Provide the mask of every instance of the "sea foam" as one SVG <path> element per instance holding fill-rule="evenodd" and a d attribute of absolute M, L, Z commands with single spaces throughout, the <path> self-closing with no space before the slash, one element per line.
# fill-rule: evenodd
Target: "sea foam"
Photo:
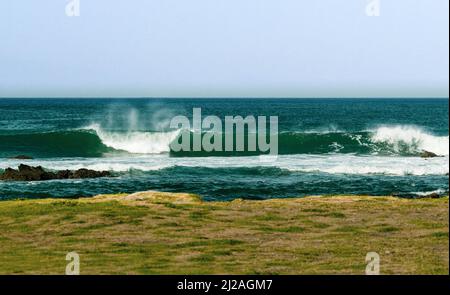
<path fill-rule="evenodd" d="M 148 155 L 117 157 L 93 158 L 77 158 L 29 160 L 24 161 L 13 159 L 8 159 L 0 163 L 0 170 L 9 167 L 16 167 L 21 163 L 35 166 L 40 165 L 47 169 L 58 170 L 68 169 L 73 170 L 84 168 L 96 170 L 107 170 L 117 172 L 125 172 L 135 170 L 144 171 L 152 171 L 161 170 L 173 167 L 224 168 L 249 168 L 253 169 L 266 168 L 278 168 L 290 172 L 341 174 L 358 175 L 365 175 L 376 174 L 398 176 L 414 175 L 418 176 L 429 175 L 446 175 L 449 171 L 449 156 L 427 159 L 423 159 L 419 157 L 366 156 L 346 155 L 280 155 L 276 161 L 267 163 L 261 162 L 259 157 L 207 157 L 203 158 L 181 157 L 171 157 L 165 153 L 159 155 Z"/>
<path fill-rule="evenodd" d="M 398 152 L 402 149 L 407 149 L 411 152 L 426 150 L 440 155 L 449 155 L 449 136 L 436 136 L 426 132 L 419 127 L 411 126 L 383 126 L 376 129 L 372 136 L 372 141 L 377 142 L 384 142 L 390 145 Z"/>
<path fill-rule="evenodd" d="M 143 132 L 139 131 L 117 132 L 106 131 L 98 124 L 93 124 L 85 128 L 86 129 L 95 131 L 98 136 L 104 145 L 115 149 L 124 151 L 135 154 L 155 154 L 166 153 L 170 151 L 170 144 L 178 135 L 179 131 L 159 132 Z"/>

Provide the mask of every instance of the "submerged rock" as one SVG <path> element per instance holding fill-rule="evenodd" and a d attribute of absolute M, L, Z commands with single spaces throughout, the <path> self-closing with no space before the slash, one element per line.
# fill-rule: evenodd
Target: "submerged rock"
<path fill-rule="evenodd" d="M 411 199 L 437 199 L 442 197 L 444 196 L 437 193 L 421 194 L 403 193 L 397 193 L 392 195 L 395 197 Z"/>
<path fill-rule="evenodd" d="M 24 160 L 33 159 L 33 157 L 25 155 L 18 155 L 16 156 L 8 158 L 11 159 L 20 159 Z"/>
<path fill-rule="evenodd" d="M 425 198 L 431 198 L 436 199 L 442 197 L 437 193 L 433 193 L 423 196 Z"/>
<path fill-rule="evenodd" d="M 421 195 L 417 195 L 413 198 L 420 199 L 437 199 L 442 197 L 443 196 L 437 193 L 428 193 L 430 194 Z"/>
<path fill-rule="evenodd" d="M 428 158 L 439 157 L 438 155 L 432 152 L 430 152 L 425 150 L 424 149 L 420 155 L 420 157 L 424 158 Z"/>
<path fill-rule="evenodd" d="M 106 177 L 111 176 L 111 173 L 107 171 L 98 171 L 86 169 L 79 169 L 74 171 L 66 170 L 59 171 L 55 173 L 46 171 L 40 166 L 34 167 L 22 164 L 18 166 L 18 170 L 10 168 L 5 169 L 4 173 L 0 175 L 0 180 L 11 181 L 42 181 L 56 179 L 76 179 L 93 178 Z"/>
<path fill-rule="evenodd" d="M 71 172 L 70 170 L 63 170 L 56 172 L 57 178 L 60 179 L 66 179 L 70 178 Z"/>
<path fill-rule="evenodd" d="M 33 167 L 21 164 L 17 170 L 10 168 L 5 169 L 5 172 L 0 176 L 0 180 L 22 181 L 45 180 L 52 179 L 51 173 L 45 171 L 41 166 Z"/>
<path fill-rule="evenodd" d="M 98 171 L 86 169 L 80 169 L 69 173 L 69 178 L 74 179 L 90 178 L 94 178 L 105 177 L 110 176 L 110 172 L 106 171 Z"/>

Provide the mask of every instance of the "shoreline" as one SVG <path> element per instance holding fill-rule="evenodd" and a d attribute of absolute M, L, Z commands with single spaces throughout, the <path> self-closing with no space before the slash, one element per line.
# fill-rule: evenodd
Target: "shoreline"
<path fill-rule="evenodd" d="M 7 200 L 0 202 L 0 226 L 4 229 L 0 234 L 0 256 L 5 258 L 0 265 L 0 274 L 64 274 L 66 263 L 65 254 L 74 251 L 80 254 L 81 274 L 365 274 L 365 255 L 369 252 L 378 252 L 381 258 L 381 274 L 448 274 L 449 250 L 448 196 L 436 199 L 408 199 L 393 197 L 347 196 L 322 196 L 266 200 L 202 201 L 197 195 L 156 192 L 140 192 L 132 194 L 102 195 L 90 198 L 72 199 L 43 199 Z"/>

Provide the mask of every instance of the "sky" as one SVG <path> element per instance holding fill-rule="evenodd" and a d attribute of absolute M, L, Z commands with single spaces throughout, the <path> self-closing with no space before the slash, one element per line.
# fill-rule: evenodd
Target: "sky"
<path fill-rule="evenodd" d="M 366 6 L 376 0 L 238 0 L 80 0 L 80 16 L 68 17 L 65 6 L 74 0 L 0 0 L 0 97 L 440 97 L 449 98 L 449 0 L 379 0 L 379 16 L 367 16 Z"/>

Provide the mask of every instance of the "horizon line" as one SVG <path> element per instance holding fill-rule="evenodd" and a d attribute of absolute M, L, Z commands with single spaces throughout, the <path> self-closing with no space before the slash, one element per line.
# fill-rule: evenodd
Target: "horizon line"
<path fill-rule="evenodd" d="M 399 97 L 400 96 L 390 97 L 389 96 L 383 97 L 379 96 L 369 97 L 351 96 L 347 97 L 343 96 L 335 97 L 330 96 L 318 97 L 240 97 L 234 96 L 230 97 L 224 96 L 214 96 L 210 97 L 200 96 L 202 97 L 189 96 L 185 97 L 181 96 L 174 97 L 176 96 L 159 97 L 155 96 L 128 96 L 130 97 L 122 96 L 113 97 L 105 96 L 79 96 L 81 97 L 72 96 L 64 97 L 66 96 L 36 97 L 1 97 L 0 95 L 0 99 L 445 99 L 449 100 L 449 96 L 445 97 L 436 96 L 412 97 L 405 96 Z"/>

